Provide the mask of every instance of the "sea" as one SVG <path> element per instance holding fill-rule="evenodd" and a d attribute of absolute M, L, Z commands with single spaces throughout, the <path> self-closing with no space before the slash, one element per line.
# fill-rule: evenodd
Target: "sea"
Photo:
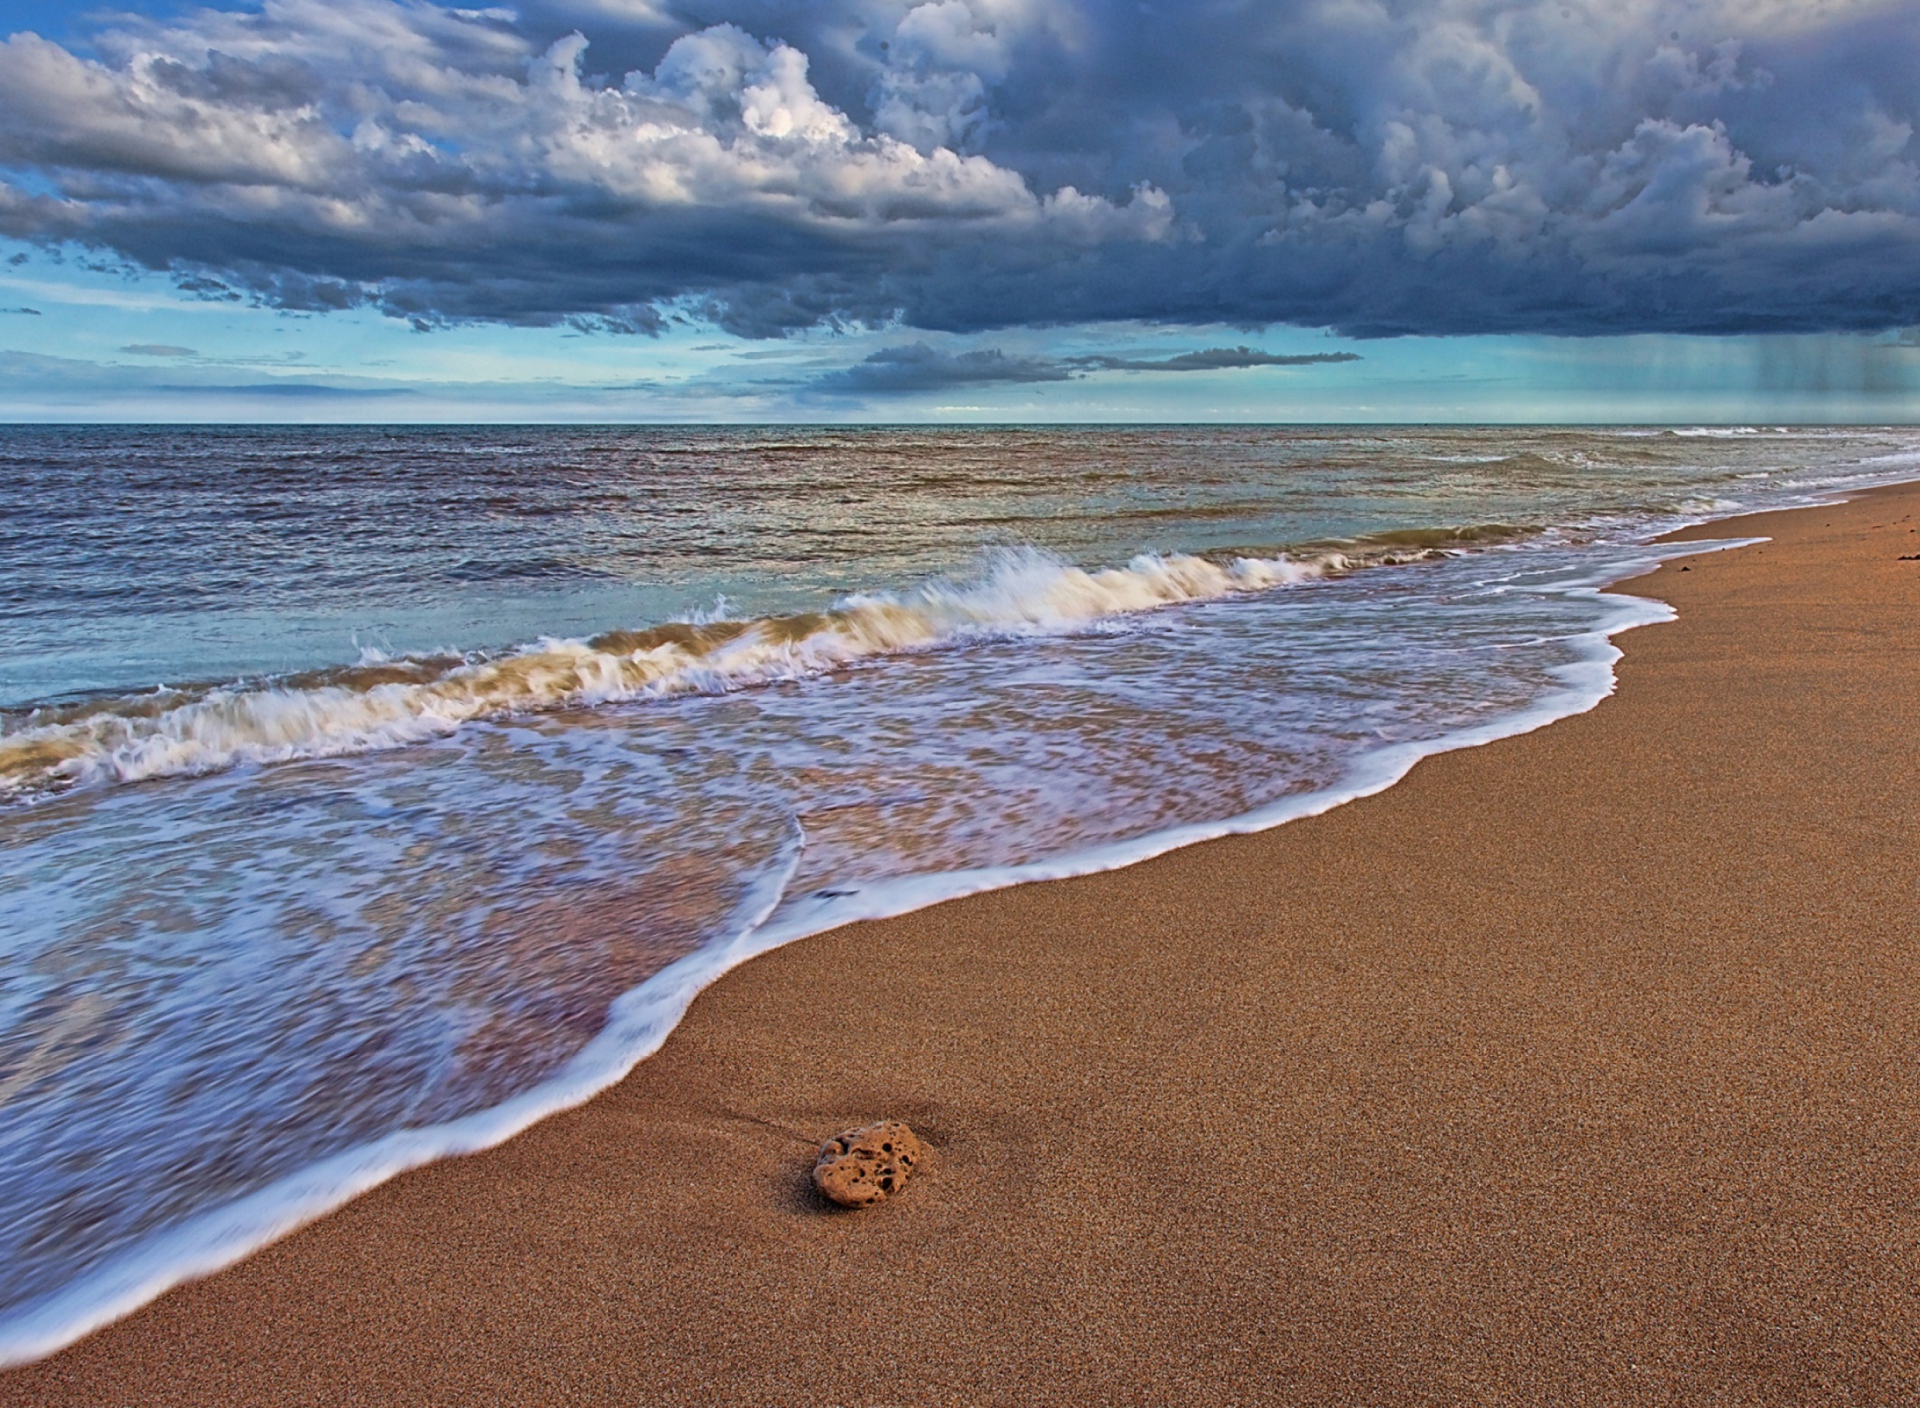
<path fill-rule="evenodd" d="M 1422 757 L 1519 733 L 1592 707 L 1611 691 L 1618 632 L 1671 617 L 1666 606 L 1606 588 L 1686 549 L 1653 543 L 1664 531 L 1748 510 L 1809 504 L 1920 473 L 1920 431 L 1894 428 L 791 427 L 174 427 L 0 426 L 0 1363 L 32 1359 L 419 1163 L 489 1145 L 608 1086 L 658 1047 L 700 987 L 755 953 L 852 920 L 900 913 L 973 891 L 1116 867 L 1205 838 L 1272 827 L 1390 786 Z"/>

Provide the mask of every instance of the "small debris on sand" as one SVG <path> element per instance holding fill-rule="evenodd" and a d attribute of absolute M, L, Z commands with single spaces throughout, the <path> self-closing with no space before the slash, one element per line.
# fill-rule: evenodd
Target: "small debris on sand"
<path fill-rule="evenodd" d="M 819 1193 L 840 1206 L 859 1208 L 884 1200 L 898 1190 L 925 1154 L 925 1145 L 904 1122 L 885 1120 L 836 1135 L 822 1146 L 811 1177 Z"/>

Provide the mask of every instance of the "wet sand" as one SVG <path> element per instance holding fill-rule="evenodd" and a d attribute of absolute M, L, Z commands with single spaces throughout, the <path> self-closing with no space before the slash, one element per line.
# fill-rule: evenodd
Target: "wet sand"
<path fill-rule="evenodd" d="M 1113 874 L 1004 891 L 818 937 L 758 959 L 706 992 L 661 1052 L 619 1087 L 493 1151 L 407 1175 L 224 1274 L 180 1290 L 46 1362 L 0 1375 L 0 1404 L 1891 1404 L 1920 1401 L 1920 560 L 1920 488 L 1905 487 L 1837 507 L 1716 524 L 1691 536 L 1773 535 L 1772 544 L 1668 566 L 1632 589 L 1675 602 L 1682 620 L 1625 635 L 1619 693 L 1593 712 L 1518 739 L 1429 760 L 1390 792 L 1257 837 L 1214 842 Z M 935 1143 L 934 1159 L 894 1202 L 852 1215 L 819 1206 L 804 1175 L 823 1136 L 884 1114 L 909 1119 Z"/>

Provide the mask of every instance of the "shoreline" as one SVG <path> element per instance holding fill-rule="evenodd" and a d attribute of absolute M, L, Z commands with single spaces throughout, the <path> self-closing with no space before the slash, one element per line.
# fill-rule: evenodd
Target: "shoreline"
<path fill-rule="evenodd" d="M 1333 786 L 1290 795 L 1245 814 L 1180 825 L 1127 840 L 1014 865 L 909 876 L 800 906 L 780 923 L 770 923 L 792 878 L 790 865 L 749 890 L 735 916 L 735 937 L 686 955 L 614 1001 L 603 1029 L 556 1074 L 500 1104 L 436 1125 L 404 1130 L 341 1152 L 180 1224 L 132 1255 L 116 1258 L 10 1325 L 0 1320 L 0 1372 L 44 1358 L 139 1309 L 178 1285 L 218 1273 L 402 1174 L 442 1160 L 486 1152 L 543 1120 L 593 1099 L 658 1050 L 701 991 L 733 969 L 769 951 L 853 924 L 895 919 L 978 894 L 1117 870 L 1224 837 L 1255 835 L 1391 789 L 1424 759 L 1528 733 L 1595 707 L 1614 691 L 1613 666 L 1623 655 L 1613 637 L 1673 618 L 1665 603 L 1612 590 L 1685 552 L 1663 551 L 1650 539 L 1629 563 L 1595 568 L 1590 576 L 1535 590 L 1557 595 L 1598 595 L 1613 604 L 1610 619 L 1566 640 L 1581 647 L 1580 658 L 1549 670 L 1560 682 L 1526 707 L 1474 726 L 1364 754 L 1359 766 Z M 1716 539 L 1699 547 L 1701 553 L 1738 549 L 1750 540 Z"/>
<path fill-rule="evenodd" d="M 833 1334 L 820 1322 L 817 1305 L 787 1281 L 764 1285 L 770 1304 L 730 1301 L 723 1291 L 726 1274 L 766 1283 L 782 1271 L 799 1275 L 791 1254 L 824 1248 L 863 1259 L 862 1244 L 871 1241 L 917 1262 L 929 1243 L 954 1251 L 1004 1241 L 1009 1227 L 1050 1233 L 1036 1238 L 1069 1261 L 1086 1259 L 1085 1239 L 1059 1229 L 1070 1224 L 1081 1232 L 1103 1221 L 1098 1204 L 1117 1187 L 1134 1187 L 1141 1172 L 1114 1158 L 1077 1161 L 1066 1156 L 1075 1119 L 1032 1127 L 1029 1112 L 1041 1108 L 1060 1113 L 1060 1086 L 1083 1095 L 1105 1140 L 1154 1129 L 1195 1130 L 1191 1105 L 1164 1094 L 1118 1120 L 1130 1097 L 1108 1079 L 1117 1068 L 1129 1072 L 1151 1089 L 1164 1084 L 1164 1071 L 1115 1047 L 1116 1032 L 1153 1047 L 1169 1025 L 1192 1027 L 1192 1002 L 1157 1002 L 1133 987 L 1152 971 L 1168 990 L 1190 999 L 1199 989 L 1212 1000 L 1210 1011 L 1235 1010 L 1216 973 L 1178 971 L 1141 936 L 1113 933 L 1115 914 L 1136 918 L 1164 940 L 1175 939 L 1213 955 L 1209 961 L 1246 972 L 1263 969 L 1274 924 L 1282 931 L 1281 947 L 1292 958 L 1299 991 L 1286 987 L 1293 1000 L 1342 985 L 1324 972 L 1317 988 L 1300 975 L 1315 970 L 1307 934 L 1296 934 L 1279 917 L 1291 912 L 1264 904 L 1278 894 L 1308 899 L 1335 932 L 1366 906 L 1364 895 L 1398 914 L 1404 926 L 1420 932 L 1421 887 L 1367 833 L 1369 825 L 1404 834 L 1430 863 L 1421 873 L 1431 875 L 1474 875 L 1473 856 L 1451 855 L 1452 866 L 1431 864 L 1449 845 L 1421 809 L 1432 805 L 1441 815 L 1480 803 L 1511 811 L 1547 806 L 1525 786 L 1539 761 L 1515 760 L 1517 754 L 1542 753 L 1563 759 L 1580 741 L 1567 739 L 1582 723 L 1617 718 L 1629 702 L 1619 696 L 1598 710 L 1561 719 L 1556 727 L 1429 758 L 1393 787 L 1314 818 L 1237 839 L 1209 841 L 1122 870 L 1099 871 L 1080 879 L 999 889 L 897 918 L 836 929 L 766 955 L 702 995 L 662 1049 L 618 1085 L 580 1108 L 553 1118 L 487 1154 L 430 1166 L 399 1178 L 212 1280 L 193 1283 L 40 1364 L 0 1374 L 0 1401 L 61 1401 L 49 1395 L 69 1391 L 85 1402 L 88 1383 L 97 1396 L 143 1384 L 142 1401 L 301 1401 L 296 1393 L 311 1391 L 315 1402 L 372 1392 L 372 1382 L 384 1371 L 358 1361 L 350 1346 L 362 1315 L 351 1309 L 363 1291 L 384 1311 L 395 1354 L 418 1363 L 423 1335 L 478 1375 L 452 1396 L 467 1401 L 515 1381 L 497 1377 L 512 1336 L 454 1345 L 442 1331 L 477 1312 L 456 1311 L 447 1299 L 451 1286 L 465 1288 L 454 1299 L 498 1308 L 525 1299 L 506 1288 L 515 1282 L 505 1269 L 476 1251 L 477 1262 L 439 1244 L 433 1231 L 449 1218 L 481 1241 L 543 1240 L 523 1209 L 502 1226 L 486 1210 L 498 1211 L 503 1189 L 557 1180 L 570 1216 L 559 1265 L 586 1274 L 566 1284 L 602 1284 L 609 1259 L 606 1228 L 631 1223 L 636 1205 L 647 1207 L 658 1225 L 646 1243 L 657 1253 L 654 1262 L 677 1268 L 669 1283 L 628 1285 L 627 1305 L 667 1307 L 667 1320 L 689 1291 L 696 1305 L 727 1306 L 729 1314 L 704 1317 L 706 1337 L 676 1327 L 673 1354 L 657 1355 L 650 1350 L 622 1366 L 593 1354 L 578 1327 L 548 1323 L 542 1330 L 575 1347 L 558 1362 L 576 1366 L 572 1376 L 549 1365 L 521 1385 L 548 1384 L 557 1392 L 564 1381 L 581 1402 L 646 1394 L 646 1401 L 680 1401 L 674 1395 L 706 1373 L 697 1397 L 706 1401 L 737 1391 L 741 1399 L 814 1391 L 848 1362 L 870 1362 L 880 1344 L 924 1346 L 942 1341 L 938 1335 L 902 1338 L 902 1324 L 925 1321 L 925 1306 L 883 1327 L 867 1325 L 871 1335 Z M 814 1208 L 786 1171 L 789 1164 L 804 1170 L 802 1152 L 847 1121 L 901 1115 L 924 1127 L 936 1146 L 935 1165 L 896 1203 L 857 1223 Z M 1084 1374 L 1050 1388 L 1030 1383 L 1018 1393 L 998 1376 L 1009 1366 L 1004 1352 L 1031 1339 L 989 1314 L 1004 1332 L 983 1342 L 975 1331 L 971 1354 L 947 1354 L 939 1380 L 953 1380 L 929 1396 L 878 1385 L 859 1401 L 1038 1401 L 1064 1389 L 1060 1401 L 1091 1401 L 1088 1385 L 1099 1380 Z M 1807 525 L 1823 515 L 1830 521 L 1862 521 L 1876 513 L 1912 514 L 1920 503 L 1920 487 L 1895 487 L 1866 491 L 1845 505 L 1759 514 L 1758 521 L 1792 520 L 1787 537 L 1823 532 Z M 847 999 L 854 1010 L 886 1013 L 883 1038 L 864 1065 L 822 1059 L 821 1036 L 832 1037 L 836 987 L 859 999 Z M 1754 565 L 1780 545 L 1690 560 L 1687 583 L 1678 583 L 1679 568 L 1661 569 L 1662 599 L 1672 592 L 1698 597 L 1703 582 L 1747 583 Z M 767 1377 L 765 1344 L 755 1347 L 725 1327 L 759 1322 L 775 1339 L 791 1342 L 796 1324 L 807 1327 L 833 1353 L 794 1367 L 790 1378 Z M 1266 1046 L 1193 1028 L 1186 1034 L 1221 1065 L 1244 1059 L 1248 1050 L 1289 1049 L 1285 1032 L 1271 1029 L 1270 1018 L 1239 1012 L 1239 1037 L 1264 1036 Z M 665 1172 L 653 1154 L 664 1130 L 692 1137 L 696 1148 L 729 1151 L 702 1180 Z M 1023 1175 L 1034 1182 L 1030 1205 L 995 1197 L 989 1134 L 1025 1168 L 1047 1168 L 1067 1183 Z M 1229 1185 L 1159 1191 L 1160 1199 L 1224 1219 L 1224 1226 L 1273 1230 L 1207 1200 L 1229 1192 Z M 183 1398 L 157 1398 L 152 1355 L 193 1358 L 197 1386 Z M 1088 1001 L 1109 1003 L 1113 1020 L 1079 1024 L 1078 1044 L 1055 1050 L 1059 1044 L 1048 1029 L 1051 1008 L 1083 1016 Z M 1232 1402 L 1234 1392 L 1257 1397 L 1246 1383 L 1223 1376 L 1231 1361 L 1210 1361 L 1211 1371 L 1186 1380 L 1182 1392 Z M 636 1169 L 620 1168 L 623 1119 L 634 1144 L 650 1156 L 634 1159 L 632 1148 L 624 1149 L 628 1162 L 651 1168 L 677 1194 L 651 1201 L 631 1182 Z M 1178 1342 L 1148 1333 L 1147 1342 L 1161 1344 L 1157 1358 L 1141 1349 L 1113 1361 L 1135 1363 L 1168 1386 L 1167 1370 L 1192 1356 L 1172 1353 Z M 1231 1351 L 1269 1369 L 1304 1360 L 1277 1352 L 1272 1326 Z M 1199 1279 L 1216 1293 L 1221 1269 L 1213 1264 L 1224 1247 L 1162 1229 L 1164 1242 L 1178 1243 L 1215 1273 Z M 1345 947 L 1357 946 L 1387 973 L 1400 974 L 1407 956 L 1383 942 L 1352 932 Z M 1013 1059 L 1011 1069 L 987 1070 L 1008 1045 L 1055 1052 L 1046 1073 L 1022 1072 L 1023 1062 Z M 1116 1253 L 1115 1272 L 1121 1282 L 1148 1279 L 1166 1269 L 1153 1255 Z M 1037 927 L 1055 941 L 1062 932 L 1082 962 L 1058 972 L 1059 958 L 1044 940 L 994 939 L 997 929 L 1031 934 Z M 1205 1085 L 1240 1120 L 1261 1127 L 1259 1112 L 1244 1108 L 1250 1088 L 1230 1083 Z M 1645 653 L 1657 666 L 1664 648 L 1645 646 L 1655 632 L 1637 632 L 1621 665 L 1624 674 L 1646 674 Z M 1353 1381 L 1370 1393 L 1406 1397 L 1414 1386 L 1396 1381 L 1364 1353 L 1358 1359 L 1380 1371 Z M 1125 1323 L 1158 1326 L 1154 1315 L 1115 1307 L 1105 1317 L 1068 1317 L 1090 1331 Z M 942 942 L 958 931 L 966 935 L 965 949 L 983 957 L 984 973 L 955 972 Z M 1522 875 L 1532 873 L 1538 862 L 1527 857 L 1527 832 L 1511 828 L 1491 837 L 1512 853 Z M 1261 1236 L 1242 1236 L 1236 1245 L 1262 1249 L 1254 1259 L 1270 1272 L 1292 1264 L 1283 1247 L 1268 1247 Z M 1018 1247 L 1006 1262 L 969 1263 L 980 1274 L 998 1264 L 1025 1266 L 1029 1282 L 1051 1277 L 1046 1260 L 1023 1259 Z M 714 1253 L 744 1241 L 774 1256 L 749 1267 Z M 1273 880 L 1272 862 L 1312 860 L 1314 880 Z M 1325 1396 L 1329 1381 L 1300 1377 L 1290 1390 L 1303 1401 L 1346 1401 Z M 1647 748 L 1673 752 L 1674 720 L 1642 730 Z M 1676 535 L 1681 540 L 1729 536 L 1729 527 L 1755 519 L 1719 520 Z M 1910 1372 L 1920 1360 L 1914 1356 L 1914 1305 L 1909 1299 L 1900 1366 Z M 1322 1267 L 1328 1282 L 1357 1293 L 1351 1261 Z M 888 944 L 915 944 L 916 959 L 895 964 L 873 956 Z M 626 1190 L 623 1203 L 601 1190 L 592 1169 L 616 1169 L 612 1179 Z M 1580 831 L 1589 818 L 1547 808 L 1548 823 Z M 1707 628 L 1683 615 L 1660 639 L 1701 634 Z M 990 1209 L 997 1221 L 985 1226 L 960 1216 L 961 1205 Z M 1430 1056 L 1433 1023 L 1399 1013 L 1399 1023 L 1427 1037 Z M 1208 1303 L 1210 1322 L 1240 1324 L 1230 1305 Z M 930 1275 L 958 1276 L 952 1256 L 927 1259 Z M 960 1275 L 954 1290 L 979 1296 L 992 1282 Z M 1789 673 L 1777 657 L 1746 663 L 1761 675 Z M 1086 1197 L 1061 1203 L 1058 1187 L 1071 1186 L 1077 1169 Z M 1618 813 L 1617 798 L 1583 796 L 1596 812 Z M 1632 1398 L 1637 1380 L 1608 1381 L 1607 1393 Z M 1902 578 L 1891 583 L 1907 595 L 1884 609 L 1908 610 L 1915 596 Z M 920 1064 L 931 1062 L 943 1078 L 905 1079 Z M 537 1161 L 556 1157 L 572 1174 L 542 1172 Z M 1372 1051 L 1373 1064 L 1358 1067 L 1384 1079 L 1383 1052 Z M 1162 1161 L 1151 1141 L 1141 1151 L 1149 1172 Z M 1504 883 L 1487 884 L 1479 899 L 1497 904 Z M 1441 1086 L 1455 1091 L 1461 1072 L 1457 1064 L 1447 1069 Z M 1334 1008 L 1310 1004 L 1300 1010 L 1330 1021 Z M 1088 1279 L 1079 1289 L 1097 1301 L 1103 1282 Z M 1798 563 L 1801 579 L 1820 576 L 1819 564 Z M 1455 1388 L 1485 1387 L 1485 1375 L 1459 1380 Z M 367 1250 L 405 1245 L 385 1262 Z M 1335 1337 L 1351 1352 L 1361 1349 L 1364 1337 Z M 896 1268 L 864 1268 L 883 1285 Z M 1647 579 L 1614 585 L 1642 596 Z M 551 1279 L 531 1267 L 520 1271 L 552 1289 Z M 969 1019 L 941 1022 L 938 1014 L 963 1009 Z M 598 1304 L 583 1317 L 608 1329 Z M 1022 1091 L 1023 1099 L 987 1098 L 987 1092 Z M 425 1282 L 408 1259 L 437 1269 Z M 749 1052 L 744 1070 L 729 1067 L 742 1047 Z M 1130 1389 L 1112 1388 L 1113 1401 L 1133 1401 Z M 1314 1123 L 1296 1108 L 1295 1133 Z M 781 1053 L 784 1039 L 811 1060 Z M 1625 758 L 1617 768 L 1633 772 L 1646 764 Z M 1390 1288 L 1367 1280 L 1375 1301 Z M 1564 1392 L 1585 1379 L 1554 1379 Z M 1089 994 L 1083 981 L 1089 969 L 1099 978 Z M 1914 1235 L 1911 1214 L 1903 1226 L 1909 1247 Z M 1034 1288 L 1015 1286 L 1010 1298 L 1017 1301 Z M 1554 926 L 1572 923 L 1565 914 L 1549 914 Z M 1909 835 L 1915 821 L 1910 809 L 1901 816 Z M 1199 1133 L 1213 1138 L 1212 1125 L 1204 1118 Z M 227 1396 L 209 1392 L 218 1382 L 231 1390 Z M 1534 918 L 1541 921 L 1544 901 L 1536 897 Z M 875 1041 L 874 1028 L 862 1028 L 862 1041 Z M 1326 897 L 1343 894 L 1347 903 L 1328 905 Z M 737 1357 L 738 1378 L 723 1372 Z M 1120 1217 L 1136 1234 L 1139 1218 Z M 1204 910 L 1205 921 L 1194 923 L 1192 908 Z M 1357 878 L 1354 872 L 1374 866 L 1376 874 Z M 215 1354 L 195 1353 L 195 1346 L 213 1346 Z M 1374 1243 L 1366 1258 L 1386 1254 Z M 743 1102 L 749 1111 L 724 1114 Z M 1829 682 L 1829 690 L 1844 689 L 1845 682 Z M 1773 551 L 1773 563 L 1792 551 Z M 409 1402 L 436 1396 L 407 1394 Z M 972 1050 L 972 1058 L 960 1061 L 957 1053 Z M 1648 701 L 1630 704 L 1644 714 Z M 1338 1068 L 1315 1067 L 1324 1077 Z"/>

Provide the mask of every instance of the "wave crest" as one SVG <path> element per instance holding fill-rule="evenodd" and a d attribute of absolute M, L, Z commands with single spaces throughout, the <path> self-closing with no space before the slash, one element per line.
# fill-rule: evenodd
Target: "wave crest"
<path fill-rule="evenodd" d="M 42 707 L 0 722 L 0 796 L 17 798 L 75 787 L 217 771 L 233 766 L 325 757 L 399 747 L 443 736 L 470 721 L 557 708 L 721 692 L 826 673 L 860 661 L 989 638 L 1079 630 L 1107 619 L 1282 586 L 1376 562 L 1431 555 L 1424 543 L 1412 552 L 1324 552 L 1309 558 L 1239 556 L 1223 561 L 1187 554 L 1141 555 L 1124 566 L 1088 571 L 1037 548 L 994 549 L 970 578 L 935 580 L 909 592 L 847 595 L 827 611 L 761 618 L 673 622 L 579 639 L 546 639 L 509 653 L 489 656 L 372 657 L 354 665 L 261 681 L 158 691 L 67 706 Z"/>

